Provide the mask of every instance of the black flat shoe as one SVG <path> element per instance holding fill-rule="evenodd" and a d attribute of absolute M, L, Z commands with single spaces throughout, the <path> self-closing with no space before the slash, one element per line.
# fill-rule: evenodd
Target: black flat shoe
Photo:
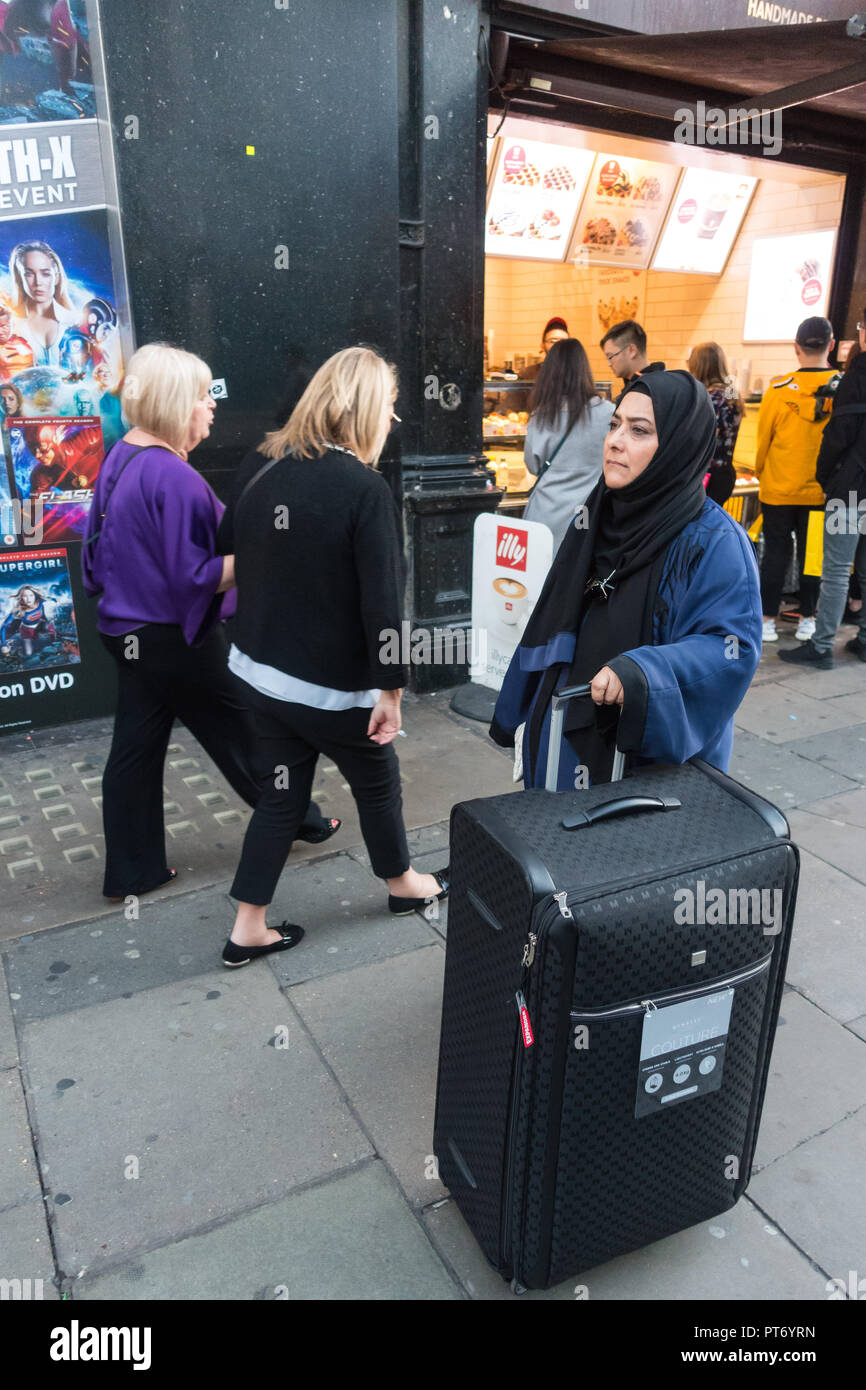
<path fill-rule="evenodd" d="M 431 901 L 447 899 L 450 888 L 450 867 L 446 868 L 433 874 L 434 879 L 440 884 L 441 890 L 438 894 L 425 898 L 403 898 L 389 894 L 388 904 L 390 912 L 395 915 L 408 915 L 416 911 L 423 911 Z"/>
<path fill-rule="evenodd" d="M 170 870 L 168 879 L 162 883 L 146 890 L 142 890 L 135 894 L 131 894 L 117 897 L 104 895 L 108 901 L 115 903 L 120 903 L 125 902 L 126 896 L 135 896 L 140 897 L 147 893 L 154 891 L 171 883 L 178 878 L 177 870 Z"/>
<path fill-rule="evenodd" d="M 333 835 L 339 830 L 342 824 L 341 820 L 337 818 L 330 818 L 326 823 L 324 828 L 320 830 L 312 830 L 305 833 L 298 833 L 296 839 L 314 845 L 326 842 Z"/>
<path fill-rule="evenodd" d="M 239 945 L 228 939 L 222 953 L 223 964 L 228 967 L 242 966 L 259 957 L 272 953 L 289 949 L 299 943 L 305 934 L 304 930 L 301 926 L 284 922 L 277 928 L 282 934 L 281 939 L 267 945 L 247 947 Z"/>

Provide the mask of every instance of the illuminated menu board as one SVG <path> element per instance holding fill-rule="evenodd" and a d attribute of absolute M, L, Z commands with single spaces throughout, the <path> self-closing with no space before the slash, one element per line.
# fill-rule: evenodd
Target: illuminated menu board
<path fill-rule="evenodd" d="M 756 239 L 753 244 L 743 341 L 793 341 L 798 326 L 806 317 L 826 316 L 828 304 L 836 234 L 835 229 L 821 229 L 800 234 Z"/>
<path fill-rule="evenodd" d="M 632 269 L 646 269 L 679 175 L 679 168 L 668 164 L 599 154 L 596 158 L 578 220 L 574 248 L 580 264 L 616 265 Z"/>
<path fill-rule="evenodd" d="M 757 184 L 757 178 L 705 169 L 687 168 L 684 173 L 652 263 L 653 270 L 721 275 Z"/>
<path fill-rule="evenodd" d="M 575 219 L 595 156 L 593 152 L 542 142 L 526 142 L 510 139 L 502 140 L 496 168 L 489 187 L 485 249 L 487 255 L 558 262 L 565 260 Z"/>

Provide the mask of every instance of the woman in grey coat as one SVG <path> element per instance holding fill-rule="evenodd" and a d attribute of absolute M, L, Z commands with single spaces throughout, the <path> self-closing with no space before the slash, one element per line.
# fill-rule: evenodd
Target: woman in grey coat
<path fill-rule="evenodd" d="M 586 352 L 578 339 L 559 340 L 550 350 L 541 366 L 530 403 L 532 413 L 527 430 L 524 456 L 527 470 L 539 476 L 524 511 L 523 520 L 545 523 L 553 534 L 554 555 L 575 516 L 601 475 L 604 439 L 614 410 L 613 404 L 597 396 Z"/>

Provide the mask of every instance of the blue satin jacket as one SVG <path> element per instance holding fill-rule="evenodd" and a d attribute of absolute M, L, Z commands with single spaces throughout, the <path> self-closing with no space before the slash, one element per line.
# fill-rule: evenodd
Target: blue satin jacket
<path fill-rule="evenodd" d="M 762 611 L 758 571 L 752 546 L 744 530 L 720 507 L 708 498 L 700 514 L 669 544 L 653 613 L 653 643 L 632 649 L 609 662 L 624 684 L 625 696 L 617 742 L 634 763 L 651 761 L 679 764 L 697 756 L 726 771 L 732 751 L 734 715 L 751 682 L 761 654 Z M 492 735 L 500 742 L 510 742 L 519 726 L 525 723 L 523 750 L 525 787 L 544 787 L 550 716 L 547 710 L 536 761 L 530 759 L 528 730 L 542 675 L 552 665 L 563 665 L 556 688 L 565 684 L 575 648 L 574 634 L 559 633 L 542 647 L 516 650 L 497 702 Z M 575 788 L 580 758 L 563 738 L 560 751 L 558 790 Z"/>

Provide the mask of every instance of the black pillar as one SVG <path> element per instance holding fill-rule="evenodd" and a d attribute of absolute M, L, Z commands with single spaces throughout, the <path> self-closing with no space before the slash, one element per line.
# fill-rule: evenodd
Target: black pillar
<path fill-rule="evenodd" d="M 484 9 L 479 0 L 405 0 L 401 10 L 400 190 L 401 398 L 408 421 L 402 440 L 405 514 L 411 561 L 407 611 L 416 628 L 468 630 L 470 622 L 472 529 L 478 512 L 494 509 L 503 496 L 482 458 L 484 221 L 486 166 L 487 58 Z M 427 691 L 466 679 L 465 662 L 436 660 L 413 668 L 413 687 Z M 443 650 L 433 643 L 434 658 L 454 654 L 454 641 Z"/>
<path fill-rule="evenodd" d="M 246 451 L 258 444 L 287 394 L 287 358 L 309 374 L 336 350 L 364 340 L 396 361 L 399 351 L 398 277 L 397 36 L 395 0 L 319 0 L 301 4 L 286 0 L 190 0 L 167 7 L 121 0 L 101 0 L 104 45 L 133 318 L 137 341 L 168 340 L 198 353 L 227 384 L 228 396 L 218 405 L 214 431 L 191 459 L 220 491 Z"/>

